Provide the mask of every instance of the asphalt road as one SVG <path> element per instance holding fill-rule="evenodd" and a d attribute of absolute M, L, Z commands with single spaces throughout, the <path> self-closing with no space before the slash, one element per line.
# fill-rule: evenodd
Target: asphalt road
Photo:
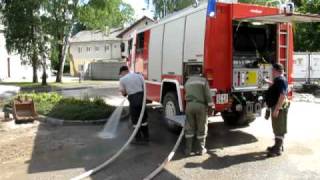
<path fill-rule="evenodd" d="M 208 154 L 200 156 L 185 157 L 182 152 L 183 146 L 181 145 L 174 159 L 156 179 L 185 179 L 189 180 L 222 179 L 254 179 L 278 180 L 291 179 L 320 179 L 320 128 L 319 115 L 320 104 L 293 102 L 289 114 L 288 134 L 285 141 L 285 152 L 282 157 L 266 158 L 265 153 L 266 147 L 272 144 L 272 134 L 270 122 L 260 118 L 247 127 L 230 129 L 224 125 L 220 117 L 216 117 L 216 122 L 210 125 L 207 141 Z M 17 126 L 9 122 L 0 125 L 0 180 L 41 179 L 69 179 L 86 171 L 102 163 L 118 150 L 128 137 L 130 132 L 127 121 L 121 121 L 117 138 L 110 140 L 98 139 L 97 134 L 103 127 L 102 125 L 88 126 L 52 126 L 45 124 L 36 124 Z M 168 131 L 159 110 L 148 107 L 151 135 L 151 143 L 146 146 L 130 145 L 126 151 L 112 164 L 100 172 L 89 178 L 95 180 L 138 180 L 143 178 L 160 164 L 170 151 L 176 140 L 178 135 Z"/>

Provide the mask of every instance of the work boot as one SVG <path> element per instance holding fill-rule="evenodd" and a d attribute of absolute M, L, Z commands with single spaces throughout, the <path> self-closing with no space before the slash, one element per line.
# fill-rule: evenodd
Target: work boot
<path fill-rule="evenodd" d="M 198 147 L 198 151 L 195 153 L 198 155 L 203 155 L 207 153 L 207 149 L 205 147 L 206 138 L 199 138 L 198 140 L 197 138 Z"/>
<path fill-rule="evenodd" d="M 275 145 L 273 147 L 272 146 L 268 152 L 268 157 L 271 157 L 280 156 L 282 151 L 283 151 L 283 139 L 277 138 L 275 140 Z"/>
<path fill-rule="evenodd" d="M 142 126 L 141 129 L 143 140 L 144 141 L 149 142 L 149 130 L 148 126 Z"/>
<path fill-rule="evenodd" d="M 203 150 L 202 148 L 199 152 L 198 150 L 196 154 L 199 155 L 203 155 L 207 153 L 207 149 L 205 147 Z"/>
<path fill-rule="evenodd" d="M 186 156 L 191 156 L 192 154 L 192 150 L 193 138 L 185 138 L 185 148 L 184 152 Z"/>
<path fill-rule="evenodd" d="M 271 146 L 267 147 L 267 151 L 270 152 L 274 147 L 275 149 L 276 142 L 275 144 L 276 140 L 275 138 L 274 141 L 275 141 L 273 146 Z"/>
<path fill-rule="evenodd" d="M 275 142 L 273 146 L 271 146 L 267 147 L 267 151 L 269 152 L 273 150 L 276 146 L 276 144 L 277 138 L 273 139 L 275 140 Z M 282 152 L 284 151 L 283 144 L 280 149 Z M 282 139 L 282 141 L 283 141 L 283 140 Z"/>
<path fill-rule="evenodd" d="M 140 128 L 135 136 L 135 138 L 132 142 L 131 140 L 131 144 L 138 145 L 139 145 L 143 144 L 142 139 L 142 134 Z"/>

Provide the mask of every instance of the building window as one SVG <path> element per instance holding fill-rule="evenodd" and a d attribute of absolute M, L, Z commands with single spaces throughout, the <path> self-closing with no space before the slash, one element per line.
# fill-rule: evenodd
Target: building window
<path fill-rule="evenodd" d="M 96 46 L 95 49 L 95 51 L 99 51 L 99 47 Z"/>
<path fill-rule="evenodd" d="M 125 43 L 121 42 L 120 46 L 121 52 L 125 52 Z"/>
<path fill-rule="evenodd" d="M 117 45 L 115 43 L 114 48 L 117 48 Z"/>
<path fill-rule="evenodd" d="M 82 53 L 82 48 L 80 47 L 78 47 L 78 53 Z"/>
<path fill-rule="evenodd" d="M 143 32 L 137 35 L 137 45 L 136 48 L 137 46 L 136 52 L 141 53 L 139 52 L 143 52 L 144 44 L 144 33 Z"/>
<path fill-rule="evenodd" d="M 105 52 L 109 51 L 109 45 L 106 45 L 105 48 Z"/>
<path fill-rule="evenodd" d="M 132 48 L 133 39 L 130 39 L 128 43 L 128 53 L 131 54 Z"/>
<path fill-rule="evenodd" d="M 89 52 L 91 51 L 91 47 L 87 47 L 86 49 L 88 53 Z"/>

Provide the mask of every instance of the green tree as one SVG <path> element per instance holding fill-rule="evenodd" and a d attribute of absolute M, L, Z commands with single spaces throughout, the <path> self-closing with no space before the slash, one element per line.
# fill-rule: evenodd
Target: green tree
<path fill-rule="evenodd" d="M 4 33 L 6 40 L 6 47 L 9 53 L 19 53 L 24 62 L 32 65 L 33 71 L 33 81 L 34 83 L 38 82 L 38 78 L 37 71 L 40 65 L 45 64 L 45 55 L 47 52 L 47 48 L 45 48 L 44 32 L 42 25 L 42 18 L 40 12 L 42 0 L 1 0 L 1 12 L 3 15 L 2 20 L 5 27 Z M 42 80 L 43 84 L 46 84 L 46 76 L 43 76 L 45 79 Z"/>
<path fill-rule="evenodd" d="M 239 0 L 239 2 L 244 3 L 252 4 L 265 5 L 267 1 L 270 1 L 268 0 Z"/>
<path fill-rule="evenodd" d="M 48 15 L 49 27 L 49 33 L 53 38 L 51 43 L 52 49 L 51 56 L 52 64 L 58 67 L 57 72 L 56 82 L 62 82 L 62 76 L 64 71 L 64 67 L 69 46 L 69 39 L 71 35 L 76 33 L 76 32 L 85 28 L 90 29 L 103 29 L 107 26 L 111 27 L 118 26 L 122 25 L 122 24 L 131 20 L 134 12 L 131 6 L 127 4 L 122 2 L 122 0 L 91 0 L 87 1 L 83 0 L 46 0 L 45 7 L 45 11 Z M 86 4 L 83 2 L 87 2 Z"/>
<path fill-rule="evenodd" d="M 121 26 L 125 23 L 134 21 L 133 20 L 134 11 L 133 9 L 130 5 L 125 3 L 121 0 L 91 0 L 85 5 L 80 7 L 77 16 L 78 20 L 88 29 L 96 29 L 105 30 L 105 28 L 110 27 L 117 27 Z"/>
<path fill-rule="evenodd" d="M 107 26 L 110 27 L 119 26 L 131 20 L 134 12 L 131 6 L 119 0 L 0 0 L 3 17 L 3 21 L 5 26 L 5 35 L 7 43 L 7 48 L 9 52 L 17 52 L 33 66 L 33 82 L 37 82 L 37 70 L 41 65 L 44 69 L 44 75 L 41 77 L 46 77 L 45 70 L 46 62 L 43 58 L 50 56 L 53 63 L 57 68 L 57 75 L 56 82 L 62 82 L 63 71 L 69 45 L 69 39 L 72 33 L 74 33 L 74 29 L 83 29 L 84 27 L 92 29 L 103 29 Z M 49 49 L 52 52 L 48 54 Z M 50 46 L 47 45 L 49 41 Z M 43 79 L 44 85 L 46 83 Z"/>
<path fill-rule="evenodd" d="M 149 3 L 153 3 L 153 4 L 155 8 L 155 16 L 160 19 L 166 16 L 167 15 L 185 8 L 195 3 L 195 0 L 154 0 L 151 2 L 151 0 L 145 0 L 145 3 L 149 4 Z"/>
<path fill-rule="evenodd" d="M 320 23 L 304 23 L 302 24 L 295 24 L 295 36 L 294 41 L 295 51 L 320 51 Z M 320 0 L 300 0 L 301 6 L 297 8 L 299 12 L 306 13 L 318 14 L 320 11 Z"/>
<path fill-rule="evenodd" d="M 43 12 L 46 16 L 46 27 L 47 33 L 51 35 L 51 56 L 50 56 L 52 63 L 57 69 L 56 82 L 62 82 L 62 79 L 66 56 L 69 44 L 68 41 L 71 35 L 73 25 L 76 20 L 76 16 L 79 5 L 83 1 L 77 0 L 43 0 Z"/>

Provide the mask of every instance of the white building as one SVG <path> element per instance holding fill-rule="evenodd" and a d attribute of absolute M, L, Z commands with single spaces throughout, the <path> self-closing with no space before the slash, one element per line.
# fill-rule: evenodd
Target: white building
<path fill-rule="evenodd" d="M 82 71 L 86 79 L 118 79 L 118 71 L 121 66 L 126 64 L 124 57 L 128 57 L 128 51 L 124 50 L 128 48 L 128 41 L 132 39 L 133 35 L 136 30 L 140 30 L 154 23 L 154 21 L 148 17 L 144 16 L 130 26 L 126 28 L 120 32 L 121 29 L 115 29 L 110 31 L 109 33 L 105 31 L 82 31 L 73 36 L 70 40 L 70 52 L 71 56 L 70 69 L 70 74 L 73 76 L 79 76 Z"/>
<path fill-rule="evenodd" d="M 73 36 L 70 40 L 70 52 L 71 56 L 70 69 L 70 74 L 77 77 L 82 70 L 85 74 L 85 78 L 96 79 L 113 79 L 118 78 L 118 73 L 114 69 L 118 70 L 118 66 L 123 65 L 121 55 L 121 39 L 116 37 L 118 31 L 114 32 L 108 33 L 101 31 L 82 31 Z M 108 67 L 109 64 L 111 68 L 101 69 L 101 66 Z"/>
<path fill-rule="evenodd" d="M 18 81 L 16 82 L 23 81 L 27 81 L 32 82 L 33 76 L 33 70 L 31 65 L 23 64 L 23 62 L 21 59 L 20 55 L 16 54 L 10 54 L 7 52 L 6 45 L 6 40 L 4 34 L 4 27 L 1 23 L 0 26 L 0 82 L 3 81 Z M 42 74 L 41 67 L 38 72 L 38 77 L 40 82 L 40 79 Z M 51 76 L 51 72 L 49 69 L 47 72 L 49 77 Z"/>

